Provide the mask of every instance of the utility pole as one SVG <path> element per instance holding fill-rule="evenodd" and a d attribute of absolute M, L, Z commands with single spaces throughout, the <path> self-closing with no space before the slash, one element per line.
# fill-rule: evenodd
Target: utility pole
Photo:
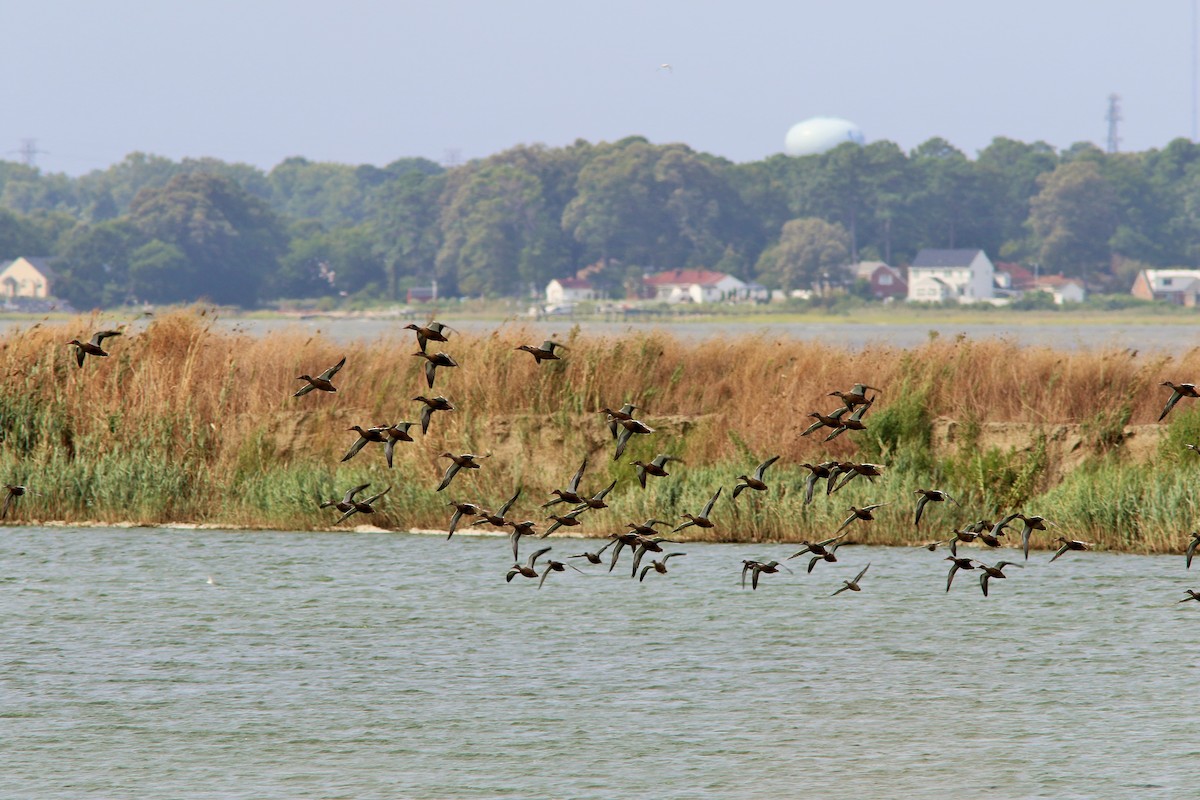
<path fill-rule="evenodd" d="M 1108 123 L 1107 153 L 1114 154 L 1118 152 L 1120 139 L 1118 133 L 1118 124 L 1122 118 L 1120 110 L 1120 96 L 1114 93 L 1109 95 L 1108 101 L 1109 101 L 1108 111 L 1105 117 Z"/>
<path fill-rule="evenodd" d="M 37 140 L 33 138 L 26 138 L 21 140 L 21 146 L 18 152 L 24 165 L 30 167 L 36 167 L 36 156 L 43 151 L 38 150 L 37 145 Z"/>

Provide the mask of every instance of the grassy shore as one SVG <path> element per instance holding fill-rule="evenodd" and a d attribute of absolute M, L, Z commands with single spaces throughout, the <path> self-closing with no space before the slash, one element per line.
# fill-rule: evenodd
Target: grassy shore
<path fill-rule="evenodd" d="M 1155 422 L 1169 393 L 1160 382 L 1193 380 L 1200 371 L 1200 351 L 1179 359 L 1114 350 L 1072 351 L 1013 347 L 1003 342 L 935 339 L 910 351 L 877 345 L 860 351 L 764 336 L 685 343 L 663 333 L 632 333 L 613 338 L 570 336 L 563 361 L 540 365 L 513 347 L 539 339 L 511 326 L 489 336 L 455 335 L 443 346 L 462 366 L 438 371 L 436 388 L 427 389 L 411 332 L 349 346 L 295 332 L 257 338 L 214 328 L 212 314 L 189 310 L 160 315 L 141 332 L 105 341 L 110 358 L 89 358 L 80 370 L 67 341 L 103 327 L 95 317 L 32 325 L 8 336 L 0 351 L 5 380 L 0 396 L 0 474 L 39 493 L 21 498 L 8 522 L 44 520 L 214 524 L 282 529 L 328 529 L 337 514 L 316 509 L 317 498 L 334 499 L 349 486 L 370 481 L 372 492 L 391 485 L 376 514 L 350 519 L 398 529 L 445 526 L 451 499 L 496 507 L 521 486 L 524 492 L 510 517 L 545 521 L 541 505 L 589 457 L 582 488 L 592 493 L 617 480 L 607 511 L 587 512 L 578 533 L 605 537 L 631 521 L 697 512 L 718 487 L 725 487 L 706 537 L 734 541 L 797 540 L 830 535 L 853 505 L 888 501 L 873 523 L 853 523 L 853 541 L 904 544 L 946 537 L 954 526 L 1018 510 L 1043 516 L 1059 525 L 1034 541 L 1046 547 L 1055 535 L 1086 539 L 1106 548 L 1146 552 L 1180 551 L 1196 522 L 1200 457 L 1183 445 L 1200 441 L 1200 414 L 1184 399 L 1160 428 Z M 394 469 L 387 469 L 380 445 L 370 445 L 348 463 L 338 461 L 358 436 L 347 428 L 418 419 L 418 394 L 445 394 L 457 410 L 434 415 L 429 435 L 397 446 Z M 865 430 L 823 443 L 823 432 L 801 438 L 811 411 L 831 412 L 839 402 L 826 394 L 858 382 L 883 388 Z M 804 463 L 831 459 L 887 464 L 882 479 L 856 479 L 839 492 L 803 503 Z M 599 407 L 636 402 L 655 434 L 635 437 L 619 463 Z M 318 373 L 345 355 L 348 363 L 335 380 L 339 391 L 292 398 L 301 373 Z M 772 490 L 729 499 L 738 476 L 774 453 L 783 456 L 766 475 Z M 435 493 L 450 451 L 489 454 L 481 469 L 461 473 L 444 493 Z M 639 488 L 629 460 L 678 455 L 669 477 Z M 943 488 L 960 502 L 929 507 L 919 532 L 911 523 L 917 487 Z M 1130 431 L 1148 425 L 1157 433 L 1157 445 L 1139 454 L 1126 445 Z M 1026 435 L 998 444 L 988 438 L 989 425 L 1014 424 Z M 956 428 L 952 442 L 938 440 L 933 431 L 950 420 Z"/>

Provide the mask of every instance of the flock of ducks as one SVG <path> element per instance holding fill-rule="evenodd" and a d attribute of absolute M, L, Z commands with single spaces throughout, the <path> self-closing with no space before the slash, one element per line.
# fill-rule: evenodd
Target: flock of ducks
<path fill-rule="evenodd" d="M 624 549 L 631 551 L 631 577 L 643 582 L 648 574 L 667 575 L 669 561 L 687 553 L 666 550 L 663 545 L 681 543 L 655 529 L 672 523 L 654 518 L 625 524 L 626 531 L 611 534 L 600 549 L 573 554 L 564 562 L 550 557 L 551 547 L 541 547 L 520 560 L 520 540 L 527 536 L 545 539 L 562 528 L 580 526 L 582 515 L 607 508 L 606 497 L 617 487 L 617 479 L 592 494 L 580 488 L 589 461 L 586 457 L 564 487 L 554 489 L 542 509 L 564 504 L 572 508 L 564 513 L 547 514 L 545 531 L 539 532 L 536 519 L 517 520 L 511 511 L 523 492 L 520 488 L 494 512 L 477 503 L 451 500 L 447 538 L 452 537 L 463 519 L 508 530 L 513 562 L 505 574 L 508 583 L 518 576 L 537 580 L 540 589 L 551 572 L 582 571 L 571 560 L 582 559 L 589 565 L 601 565 L 609 548 L 608 572 L 613 572 Z M 992 549 L 1002 547 L 1010 526 L 1020 522 L 1020 549 L 1028 562 L 1032 533 L 1055 525 L 1043 517 L 1016 510 L 994 521 L 982 519 L 953 527 L 951 537 L 926 544 L 929 551 L 948 545 L 946 593 L 960 571 L 978 571 L 981 593 L 987 597 L 991 580 L 1006 579 L 1005 569 L 1025 565 L 1003 559 L 992 564 L 957 553 L 959 543 Z M 810 412 L 814 422 L 800 435 L 807 436 L 827 427 L 825 441 L 867 428 L 866 414 L 883 390 L 860 382 L 849 390 L 828 392 L 842 404 L 828 413 Z M 818 483 L 824 479 L 827 498 L 860 476 L 873 483 L 887 467 L 880 464 L 828 461 L 817 464 L 799 464 L 810 472 L 804 488 L 804 504 L 811 504 Z M 821 562 L 838 562 L 837 552 L 855 525 L 872 523 L 875 511 L 892 503 L 887 501 L 848 507 L 848 516 L 832 536 L 816 542 L 802 541 L 803 548 L 783 560 L 808 556 L 808 574 Z M 358 436 L 341 460 L 348 461 L 372 443 L 383 444 L 386 461 L 390 469 L 396 444 L 415 441 L 409 431 L 417 423 L 405 421 L 369 427 L 350 426 Z M 404 328 L 415 332 L 419 349 L 413 356 L 423 358 L 427 388 L 433 388 L 438 370 L 460 366 L 447 352 L 428 353 L 428 342 L 448 343 L 449 326 L 432 320 L 426 325 L 409 324 Z M 639 407 L 628 402 L 619 409 L 600 408 L 615 445 L 613 459 L 619 461 L 633 435 L 648 436 L 655 430 L 634 416 Z M 372 514 L 391 486 L 362 500 L 357 497 L 370 486 L 369 482 L 349 488 L 340 499 L 319 501 L 319 509 L 334 508 L 340 515 L 334 524 L 340 524 L 356 514 Z M 450 460 L 436 491 L 446 490 L 462 470 L 479 470 L 489 454 L 443 452 L 440 457 Z M 765 473 L 781 457 L 776 454 L 759 463 L 751 473 L 739 475 L 728 502 L 734 503 L 744 491 L 769 492 Z M 671 536 L 692 527 L 711 530 L 719 524 L 713 516 L 724 487 L 718 487 L 699 513 L 683 513 Z M 662 452 L 650 461 L 631 460 L 639 486 L 646 488 L 649 478 L 669 479 L 668 464 L 683 460 Z M 304 384 L 292 396 L 298 399 L 314 391 L 336 393 L 333 380 L 346 363 L 345 357 L 316 376 L 299 375 Z M 104 340 L 122 335 L 120 330 L 101 330 L 87 342 L 71 339 L 78 367 L 83 368 L 86 357 L 107 357 Z M 782 561 L 742 560 L 741 585 L 749 578 L 752 590 L 757 590 L 760 576 L 792 571 Z M 931 504 L 961 504 L 942 489 L 917 488 L 913 524 L 918 529 Z M 428 433 L 434 412 L 452 412 L 456 407 L 441 395 L 431 398 L 419 395 L 412 399 L 421 404 L 419 423 L 423 435 Z M 532 354 L 536 365 L 559 360 L 566 346 L 548 339 L 539 346 L 522 345 L 514 349 Z M 1161 383 L 1172 390 L 1158 421 L 1163 420 L 1182 398 L 1200 398 L 1200 392 L 1193 383 Z M 25 485 L 8 484 L 0 518 L 5 518 L 20 497 L 35 493 Z M 1090 550 L 1092 544 L 1057 536 L 1058 548 L 1049 561 L 1053 562 L 1069 552 Z M 832 594 L 859 592 L 870 562 Z M 1185 552 L 1185 568 L 1189 570 L 1200 543 L 1200 531 L 1194 531 Z M 1200 600 L 1200 591 L 1188 590 L 1180 603 Z M 651 562 L 642 566 L 648 552 Z"/>

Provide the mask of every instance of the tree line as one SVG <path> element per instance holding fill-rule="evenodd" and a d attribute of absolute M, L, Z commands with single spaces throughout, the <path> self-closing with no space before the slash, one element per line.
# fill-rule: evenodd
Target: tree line
<path fill-rule="evenodd" d="M 1086 142 L 1058 152 L 1045 143 L 996 138 L 973 159 L 940 138 L 931 139 L 905 154 L 895 143 L 844 144 L 822 155 L 797 158 L 781 155 L 739 164 L 676 144 L 655 145 L 637 136 L 610 143 L 577 142 L 565 147 L 521 146 L 449 169 L 422 158 L 401 159 L 383 167 L 341 165 L 291 157 L 269 171 L 212 159 L 173 160 L 134 152 L 119 164 L 74 178 L 0 160 L 0 260 L 27 255 L 55 256 L 55 294 L 82 308 L 137 302 L 166 303 L 206 300 L 248 307 L 276 299 L 334 295 L 402 299 L 406 288 L 438 281 L 440 295 L 525 296 L 588 265 L 599 264 L 593 279 L 615 295 L 645 271 L 702 266 L 784 289 L 807 288 L 825 272 L 862 259 L 904 265 L 922 248 L 983 248 L 995 260 L 1038 264 L 1042 272 L 1084 278 L 1093 291 L 1127 292 L 1138 268 L 1194 265 L 1200 258 L 1200 147 L 1182 138 L 1145 152 L 1109 154 Z"/>

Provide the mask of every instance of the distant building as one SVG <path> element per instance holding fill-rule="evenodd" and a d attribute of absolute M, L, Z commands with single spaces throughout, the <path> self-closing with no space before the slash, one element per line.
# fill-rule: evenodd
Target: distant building
<path fill-rule="evenodd" d="M 1200 292 L 1200 270 L 1178 269 L 1143 269 L 1138 272 L 1131 290 L 1132 295 L 1144 300 L 1163 301 L 1174 304 L 1195 307 L 1197 303 L 1197 296 Z"/>
<path fill-rule="evenodd" d="M 406 293 L 406 302 L 410 304 L 417 303 L 424 303 L 436 301 L 437 297 L 437 291 L 435 286 L 428 287 L 413 287 L 408 289 Z"/>
<path fill-rule="evenodd" d="M 52 284 L 56 276 L 49 265 L 50 259 L 45 257 L 20 257 L 0 266 L 0 294 L 9 299 L 22 298 L 46 299 L 52 296 Z"/>
<path fill-rule="evenodd" d="M 1017 296 L 1034 285 L 1035 277 L 1033 272 L 1019 264 L 998 261 L 995 265 L 994 279 L 996 292 L 999 296 Z"/>
<path fill-rule="evenodd" d="M 990 302 L 994 297 L 994 266 L 983 250 L 975 249 L 925 249 L 920 251 L 908 269 L 908 301 L 923 302 L 936 302 L 953 301 L 963 304 L 979 302 Z"/>
<path fill-rule="evenodd" d="M 699 269 L 687 269 L 662 272 L 646 276 L 643 283 L 650 297 L 661 302 L 676 303 L 686 302 L 699 303 L 745 300 L 765 302 L 770 293 L 760 284 L 748 284 L 733 276 L 715 271 Z"/>
<path fill-rule="evenodd" d="M 548 304 L 556 305 L 601 299 L 601 291 L 586 279 L 575 277 L 552 279 L 545 288 L 545 296 Z"/>
<path fill-rule="evenodd" d="M 864 261 L 853 266 L 852 271 L 856 280 L 866 281 L 870 286 L 871 296 L 877 299 L 896 298 L 906 297 L 908 293 L 908 284 L 900 271 L 881 261 Z"/>
<path fill-rule="evenodd" d="M 1079 303 L 1084 301 L 1086 294 L 1082 280 L 1071 278 L 1067 278 L 1061 275 L 1047 275 L 1036 278 L 1026 292 L 1035 291 L 1048 292 L 1054 298 L 1054 302 L 1058 305 L 1066 303 Z"/>

